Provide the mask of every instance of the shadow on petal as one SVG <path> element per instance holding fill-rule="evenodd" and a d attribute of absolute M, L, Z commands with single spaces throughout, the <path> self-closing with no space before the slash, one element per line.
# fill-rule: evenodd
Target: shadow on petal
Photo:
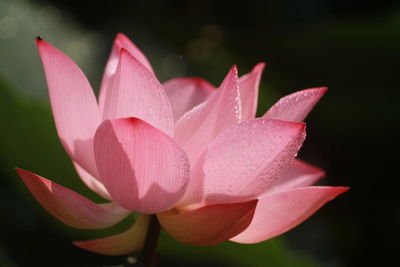
<path fill-rule="evenodd" d="M 93 240 L 81 241 L 76 241 L 72 243 L 79 248 L 100 254 L 113 256 L 120 255 L 124 255 L 140 251 L 143 247 L 145 240 L 149 223 L 150 217 L 149 215 L 141 214 L 131 228 L 124 232 L 119 234 L 103 238 Z"/>
<path fill-rule="evenodd" d="M 157 215 L 160 223 L 164 230 L 176 240 L 188 244 L 202 246 L 213 245 L 229 239 L 245 230 L 251 222 L 255 211 L 258 200 L 253 200 L 247 202 L 227 204 L 220 204 L 202 207 L 197 209 L 186 211 L 171 210 Z"/>
<path fill-rule="evenodd" d="M 124 208 L 148 214 L 158 213 L 169 209 L 181 198 L 185 191 L 188 183 L 190 168 L 187 158 L 183 150 L 179 148 L 173 139 L 161 131 L 147 123 L 137 118 L 105 120 L 97 131 L 95 137 L 94 147 L 97 166 L 103 182 L 111 197 Z"/>

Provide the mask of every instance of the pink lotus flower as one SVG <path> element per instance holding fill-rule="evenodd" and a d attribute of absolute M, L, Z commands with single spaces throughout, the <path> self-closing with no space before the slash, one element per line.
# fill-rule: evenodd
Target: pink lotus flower
<path fill-rule="evenodd" d="M 125 232 L 101 239 L 75 242 L 76 246 L 101 254 L 118 255 L 134 252 L 142 248 L 148 227 L 150 214 L 156 214 L 163 229 L 179 242 L 197 245 L 211 245 L 227 240 L 242 243 L 257 243 L 281 234 L 298 225 L 331 199 L 346 191 L 347 187 L 310 186 L 324 175 L 323 171 L 294 158 L 305 139 L 305 125 L 302 121 L 325 92 L 327 88 L 313 88 L 297 92 L 281 99 L 260 118 L 255 118 L 259 83 L 264 64 L 257 64 L 251 72 L 239 78 L 235 66 L 231 68 L 223 82 L 217 89 L 205 80 L 198 78 L 176 78 L 161 84 L 156 78 L 149 62 L 139 49 L 122 34 L 118 34 L 105 70 L 98 102 L 85 75 L 72 60 L 44 40 L 38 39 L 37 44 L 45 70 L 53 113 L 59 137 L 83 182 L 91 189 L 110 202 L 103 204 L 97 204 L 79 194 L 40 176 L 21 169 L 17 169 L 27 187 L 46 210 L 64 223 L 79 229 L 96 229 L 109 227 L 121 221 L 133 210 L 141 214 L 131 228 Z"/>

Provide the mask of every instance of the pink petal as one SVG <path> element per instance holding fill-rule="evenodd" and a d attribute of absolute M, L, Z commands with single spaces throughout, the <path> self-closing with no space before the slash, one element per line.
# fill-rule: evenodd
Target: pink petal
<path fill-rule="evenodd" d="M 205 80 L 198 78 L 175 78 L 163 83 L 163 85 L 170 100 L 175 121 L 176 121 L 185 113 L 206 100 L 210 93 L 214 91 L 215 87 Z"/>
<path fill-rule="evenodd" d="M 222 204 L 207 206 L 193 210 L 180 212 L 176 210 L 171 210 L 157 215 L 160 223 L 164 230 L 176 240 L 187 244 L 203 246 L 216 244 L 225 241 L 243 231 L 248 226 L 251 221 L 257 204 L 257 200 L 253 200 L 248 202 L 228 204 Z"/>
<path fill-rule="evenodd" d="M 130 117 L 136 117 L 141 119 L 171 136 L 173 135 L 174 125 L 172 110 L 169 100 L 163 87 L 152 73 L 128 52 L 122 48 L 119 62 L 113 83 L 113 87 L 107 92 L 103 114 L 103 119 L 125 118 Z"/>
<path fill-rule="evenodd" d="M 299 91 L 292 94 L 286 96 L 282 98 L 268 110 L 266 114 L 264 114 L 263 118 L 267 118 L 285 120 L 299 122 L 303 121 L 305 118 L 315 105 L 325 93 L 328 89 L 325 87 L 321 87 L 319 88 L 313 88 Z"/>
<path fill-rule="evenodd" d="M 259 88 L 259 85 L 261 78 L 262 73 L 265 67 L 265 63 L 260 63 L 255 66 L 251 72 L 239 78 L 239 87 L 241 103 L 241 120 L 243 121 L 254 118 L 256 114 Z"/>
<path fill-rule="evenodd" d="M 282 191 L 294 188 L 309 186 L 316 182 L 325 175 L 324 171 L 314 166 L 310 165 L 303 161 L 296 159 L 291 163 L 289 168 L 282 173 L 268 191 L 269 193 L 272 192 Z"/>
<path fill-rule="evenodd" d="M 175 138 L 187 153 L 190 163 L 194 165 L 209 143 L 222 131 L 239 122 L 240 120 L 240 102 L 236 66 L 233 66 L 221 85 L 218 90 L 211 94 L 207 101 L 195 107 L 178 120 L 176 124 L 176 133 Z"/>
<path fill-rule="evenodd" d="M 114 41 L 114 43 L 104 72 L 99 97 L 99 104 L 102 110 L 105 101 L 105 97 L 107 94 L 107 90 L 110 80 L 114 75 L 116 71 L 119 59 L 121 49 L 124 48 L 149 70 L 154 73 L 153 69 L 152 69 L 151 65 L 143 53 L 130 41 L 128 37 L 121 33 L 118 33 Z"/>
<path fill-rule="evenodd" d="M 249 227 L 240 234 L 230 240 L 241 243 L 257 243 L 271 238 L 281 234 L 293 228 L 308 218 L 329 201 L 349 189 L 346 187 L 303 187 L 301 188 L 295 188 L 280 192 L 265 195 L 259 200 L 254 217 Z"/>
<path fill-rule="evenodd" d="M 75 241 L 74 245 L 78 247 L 95 253 L 112 256 L 129 254 L 140 251 L 143 247 L 145 240 L 149 223 L 150 217 L 149 215 L 141 214 L 136 221 L 133 227 L 122 233 L 104 238 L 92 240 L 84 241 Z"/>
<path fill-rule="evenodd" d="M 33 195 L 44 208 L 55 217 L 66 224 L 73 227 L 81 229 L 97 229 L 109 227 L 119 222 L 127 216 L 128 212 L 113 203 L 103 204 L 97 204 L 77 193 L 40 176 L 25 170 L 17 168 L 17 171 L 25 184 Z"/>
<path fill-rule="evenodd" d="M 174 140 L 149 124 L 137 118 L 106 120 L 99 127 L 95 135 L 94 147 L 97 166 L 103 183 L 114 200 L 127 209 L 144 213 L 157 213 L 168 209 L 179 200 L 185 191 L 188 183 L 190 168 L 186 155 L 176 144 Z"/>
<path fill-rule="evenodd" d="M 92 138 L 96 129 L 100 122 L 100 117 L 95 96 L 87 79 L 83 73 L 75 63 L 60 51 L 43 40 L 37 38 L 37 44 L 42 61 L 44 66 L 51 104 L 58 134 L 63 145 L 68 154 L 84 168 L 94 175 L 97 173 L 94 160 L 92 145 Z"/>
<path fill-rule="evenodd" d="M 197 203 L 204 197 L 207 205 L 212 204 L 244 201 L 256 198 L 274 183 L 281 171 L 288 167 L 301 145 L 305 137 L 305 124 L 275 120 L 263 119 L 259 118 L 246 121 L 221 133 L 209 147 L 205 156 L 202 176 L 198 174 L 195 168 L 185 197 L 181 201 L 179 205 Z"/>
<path fill-rule="evenodd" d="M 81 179 L 90 189 L 98 194 L 102 197 L 108 200 L 112 200 L 112 198 L 111 197 L 102 183 L 96 179 L 81 167 L 76 162 L 72 162 L 77 172 Z"/>

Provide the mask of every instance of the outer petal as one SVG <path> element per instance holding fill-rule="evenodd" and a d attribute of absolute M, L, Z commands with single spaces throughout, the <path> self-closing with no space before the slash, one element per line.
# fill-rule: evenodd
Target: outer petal
<path fill-rule="evenodd" d="M 241 232 L 248 226 L 252 219 L 257 204 L 257 200 L 253 200 L 248 202 L 229 204 L 223 204 L 208 206 L 189 211 L 179 212 L 175 210 L 171 210 L 157 215 L 158 218 L 161 225 L 165 231 L 178 241 L 188 244 L 204 246 L 220 243 Z"/>
<path fill-rule="evenodd" d="M 102 107 L 103 108 L 105 100 L 105 96 L 106 96 L 109 83 L 116 71 L 119 59 L 121 49 L 124 48 L 147 68 L 153 73 L 154 73 L 153 69 L 152 69 L 151 65 L 143 53 L 122 33 L 118 33 L 114 41 L 114 43 L 104 72 L 99 97 L 99 104 L 102 111 Z"/>
<path fill-rule="evenodd" d="M 239 85 L 241 104 L 241 120 L 243 121 L 254 118 L 256 114 L 259 88 L 259 85 L 261 78 L 262 73 L 265 67 L 265 63 L 260 63 L 255 66 L 251 72 L 239 78 Z"/>
<path fill-rule="evenodd" d="M 263 119 L 254 119 L 242 123 L 227 130 L 220 134 L 216 139 L 208 148 L 203 167 L 203 177 L 195 172 L 197 175 L 192 178 L 187 192 L 180 204 L 191 204 L 199 201 L 203 198 L 206 204 L 210 204 L 245 201 L 256 198 L 274 183 L 281 171 L 287 168 L 294 158 L 302 143 L 305 137 L 305 125 L 302 123 L 298 123 L 275 120 Z"/>
<path fill-rule="evenodd" d="M 176 121 L 185 113 L 206 100 L 210 93 L 214 91 L 215 87 L 205 80 L 200 78 L 188 78 L 175 78 L 163 83 L 167 94 L 171 103 L 175 121 Z"/>
<path fill-rule="evenodd" d="M 132 117 L 137 117 L 147 122 L 168 134 L 172 137 L 174 127 L 173 116 L 171 106 L 168 98 L 163 87 L 152 73 L 127 51 L 122 48 L 119 62 L 113 83 L 112 89 L 108 91 L 103 112 L 103 119 L 108 119 Z"/>
<path fill-rule="evenodd" d="M 266 114 L 264 114 L 263 118 L 267 118 L 285 120 L 299 122 L 303 121 L 305 118 L 315 105 L 325 93 L 328 89 L 325 87 L 321 87 L 319 88 L 313 88 L 300 91 L 294 93 L 289 95 L 282 98 L 268 110 Z"/>
<path fill-rule="evenodd" d="M 96 176 L 96 172 L 93 154 L 92 140 L 95 130 L 100 122 L 100 117 L 95 97 L 91 87 L 84 74 L 75 63 L 60 51 L 43 40 L 37 38 L 37 44 L 42 61 L 44 66 L 51 104 L 58 134 L 65 149 L 70 156 L 84 168 Z"/>
<path fill-rule="evenodd" d="M 291 164 L 289 168 L 282 173 L 268 191 L 269 193 L 272 192 L 283 191 L 294 188 L 309 186 L 316 182 L 325 175 L 324 171 L 301 160 L 295 159 Z"/>
<path fill-rule="evenodd" d="M 34 196 L 45 209 L 59 220 L 70 226 L 81 229 L 97 229 L 109 227 L 119 222 L 127 216 L 128 212 L 113 203 L 105 204 L 97 204 L 77 193 L 42 177 L 25 170 L 17 168 L 17 171 L 25 184 Z"/>
<path fill-rule="evenodd" d="M 236 124 L 240 121 L 240 103 L 237 76 L 237 71 L 236 66 L 233 66 L 218 90 L 209 97 L 207 101 L 202 104 L 197 106 L 187 113 L 176 122 L 176 133 L 175 137 L 179 144 L 183 147 L 187 154 L 191 164 L 194 165 L 209 143 L 222 131 Z"/>
<path fill-rule="evenodd" d="M 125 208 L 143 213 L 156 213 L 168 209 L 179 200 L 185 191 L 188 183 L 190 167 L 185 153 L 176 144 L 173 139 L 144 121 L 136 118 L 107 120 L 100 125 L 95 135 L 94 147 L 97 166 L 103 183 L 114 200 Z"/>
<path fill-rule="evenodd" d="M 327 202 L 331 200 L 340 194 L 348 190 L 348 187 L 305 187 L 301 188 L 296 188 L 281 192 L 265 195 L 259 200 L 254 217 L 250 225 L 245 231 L 230 240 L 241 243 L 257 243 L 271 238 L 281 234 L 295 227 L 313 214 Z"/>
<path fill-rule="evenodd" d="M 81 167 L 76 162 L 72 162 L 77 172 L 81 179 L 90 189 L 98 194 L 102 197 L 109 200 L 113 200 L 102 183 L 96 179 Z"/>
<path fill-rule="evenodd" d="M 142 249 L 144 244 L 150 219 L 150 215 L 141 214 L 133 226 L 125 232 L 112 236 L 104 238 L 92 240 L 84 241 L 75 241 L 74 244 L 78 247 L 92 252 L 100 254 L 113 256 L 118 255 L 124 255 L 136 252 Z"/>

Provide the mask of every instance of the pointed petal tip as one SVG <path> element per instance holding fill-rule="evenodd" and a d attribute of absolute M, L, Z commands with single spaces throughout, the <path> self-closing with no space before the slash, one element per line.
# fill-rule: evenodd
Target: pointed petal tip
<path fill-rule="evenodd" d="M 265 121 L 264 123 L 268 121 L 276 121 L 278 123 L 286 124 L 296 128 L 296 127 L 301 129 L 306 127 L 306 123 L 305 122 L 301 122 L 285 120 L 272 118 L 266 118 L 260 117 L 262 118 L 254 118 L 256 119 L 260 119 Z"/>
<path fill-rule="evenodd" d="M 322 87 L 314 87 L 306 89 L 301 90 L 297 92 L 302 92 L 306 93 L 308 92 L 320 97 L 318 99 L 322 98 L 327 91 L 328 91 L 328 87 L 324 86 L 320 86 Z M 296 91 L 294 94 L 297 93 Z"/>
<path fill-rule="evenodd" d="M 90 141 L 99 123 L 100 116 L 95 95 L 91 86 L 85 75 L 76 63 L 60 50 L 51 44 L 43 40 L 37 39 L 37 48 L 42 62 L 47 83 L 48 90 L 53 116 L 58 134 L 62 144 L 69 156 L 92 174 L 96 176 L 96 169 L 94 165 L 93 156 L 90 149 Z"/>
<path fill-rule="evenodd" d="M 320 188 L 329 190 L 330 194 L 331 197 L 327 200 L 329 201 L 332 200 L 338 196 L 350 190 L 350 187 L 346 186 L 310 186 L 310 188 Z"/>
<path fill-rule="evenodd" d="M 35 38 L 35 41 L 38 48 L 42 46 L 43 44 L 47 44 L 47 42 L 39 36 Z"/>
<path fill-rule="evenodd" d="M 326 199 L 327 202 L 332 200 L 339 196 L 340 195 L 350 190 L 350 187 L 344 186 L 311 186 L 307 187 L 303 187 L 304 189 L 311 188 L 309 189 L 320 190 L 326 190 L 327 193 L 326 193 L 328 197 Z M 299 188 L 300 190 L 303 188 Z"/>
<path fill-rule="evenodd" d="M 35 178 L 39 179 L 39 177 L 35 175 L 31 175 L 33 174 L 29 171 L 18 167 L 15 167 L 15 169 L 19 175 L 22 180 L 25 181 L 27 179 L 31 178 Z"/>
<path fill-rule="evenodd" d="M 328 87 L 326 86 L 322 86 L 320 87 L 316 87 L 308 89 L 305 90 L 308 90 L 319 91 L 320 95 L 321 93 L 321 97 L 328 91 Z"/>
<path fill-rule="evenodd" d="M 301 129 L 305 129 L 307 125 L 305 122 L 293 122 L 298 125 L 296 126 L 299 127 Z"/>
<path fill-rule="evenodd" d="M 233 64 L 231 68 L 229 69 L 228 73 L 225 78 L 231 75 L 232 75 L 232 72 L 236 77 L 237 79 L 238 77 L 238 68 L 236 64 Z"/>
<path fill-rule="evenodd" d="M 45 40 L 44 40 L 43 36 L 40 35 L 40 36 L 35 37 L 35 41 L 38 48 L 42 47 L 43 46 L 48 46 L 56 48 L 54 46 L 49 43 Z"/>
<path fill-rule="evenodd" d="M 340 186 L 336 187 L 337 189 L 335 197 L 346 192 L 350 190 L 350 187 L 346 186 Z"/>
<path fill-rule="evenodd" d="M 264 69 L 267 65 L 267 63 L 265 62 L 261 62 L 257 63 L 253 68 L 253 71 L 263 71 Z"/>
<path fill-rule="evenodd" d="M 230 76 L 232 77 L 236 84 L 234 85 L 237 87 L 237 91 L 239 88 L 238 82 L 239 78 L 239 72 L 236 64 L 234 64 L 229 71 L 223 82 L 224 83 L 226 79 Z"/>
<path fill-rule="evenodd" d="M 127 38 L 127 37 L 124 33 L 120 32 L 119 31 L 116 35 L 116 38 L 122 37 L 123 38 Z"/>
<path fill-rule="evenodd" d="M 118 32 L 115 37 L 115 40 L 121 44 L 121 40 L 124 43 L 128 43 L 134 45 L 128 36 L 121 32 Z M 124 49 L 128 49 L 128 47 L 123 47 Z"/>
<path fill-rule="evenodd" d="M 305 130 L 307 125 L 305 122 L 288 121 L 286 120 L 276 119 L 270 118 L 272 119 L 268 118 L 265 118 L 263 119 L 276 121 L 280 122 L 285 123 L 288 125 L 293 126 L 291 127 L 296 128 L 301 131 L 301 130 Z"/>
<path fill-rule="evenodd" d="M 236 75 L 238 73 L 238 69 L 236 64 L 235 64 L 231 67 L 230 71 L 232 71 L 236 72 Z"/>
<path fill-rule="evenodd" d="M 326 87 L 314 87 L 316 88 L 303 89 L 283 97 L 277 102 L 265 113 L 263 117 L 267 118 L 271 118 L 298 122 L 303 121 L 326 92 L 329 89 Z"/>
<path fill-rule="evenodd" d="M 150 66 L 143 54 L 138 55 L 138 48 L 130 48 L 122 46 L 119 51 L 119 60 L 116 68 L 113 87 L 108 91 L 106 99 L 104 95 L 103 119 L 125 118 L 130 117 L 137 117 L 147 122 L 171 136 L 173 136 L 174 128 L 173 114 L 170 102 L 164 88 L 152 71 Z"/>

